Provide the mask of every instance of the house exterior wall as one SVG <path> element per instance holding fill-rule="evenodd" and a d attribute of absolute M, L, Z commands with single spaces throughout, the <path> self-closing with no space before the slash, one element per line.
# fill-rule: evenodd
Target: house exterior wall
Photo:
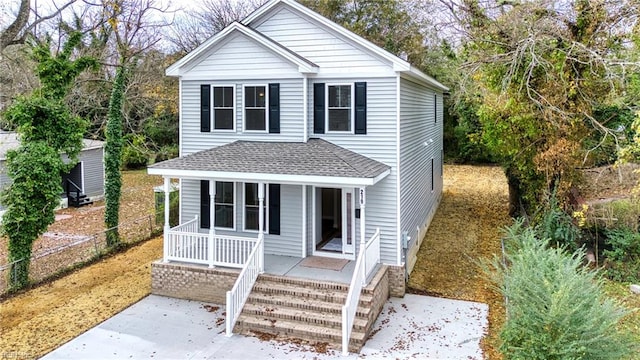
<path fill-rule="evenodd" d="M 230 36 L 223 43 L 219 44 L 202 55 L 202 61 L 198 62 L 184 75 L 184 79 L 206 80 L 211 79 L 228 79 L 231 75 L 232 79 L 258 79 L 267 74 L 277 78 L 300 77 L 297 67 L 243 35 L 237 33 Z M 211 56 L 214 52 L 216 56 Z"/>
<path fill-rule="evenodd" d="M 265 232 L 265 254 L 271 254 L 300 257 L 302 253 L 302 241 L 303 237 L 302 228 L 302 191 L 300 185 L 281 185 L 281 212 L 280 216 L 281 234 L 276 236 Z M 200 181 L 184 179 L 181 183 L 181 222 L 185 222 L 200 214 Z M 244 183 L 238 182 L 234 186 L 235 204 L 235 230 L 216 229 L 216 233 L 221 234 L 257 238 L 257 231 L 244 231 Z M 265 226 L 268 224 L 265 211 Z M 203 233 L 209 229 L 201 229 Z"/>
<path fill-rule="evenodd" d="M 397 147 L 395 138 L 396 130 L 396 77 L 387 78 L 316 78 L 309 86 L 309 136 L 322 138 L 337 145 L 381 162 L 391 167 L 390 174 L 374 186 L 367 187 L 366 192 L 365 218 L 366 224 L 366 239 L 370 239 L 378 226 L 381 231 L 381 262 L 388 264 L 397 264 L 397 230 L 396 209 Z M 313 134 L 313 83 L 353 83 L 357 81 L 367 81 L 367 135 L 360 135 L 332 133 L 318 134 Z M 359 240 L 359 220 L 356 218 L 357 239 Z M 355 208 L 359 208 L 358 202 Z"/>
<path fill-rule="evenodd" d="M 394 72 L 389 63 L 360 48 L 352 42 L 342 38 L 325 27 L 308 18 L 300 16 L 295 10 L 287 7 L 276 7 L 269 15 L 249 25 L 272 39 L 318 65 L 319 69 L 318 76 L 330 76 L 334 74 L 362 74 L 368 76 L 375 74 L 379 76 L 393 76 Z"/>
<path fill-rule="evenodd" d="M 217 80 L 211 77 L 195 81 L 182 80 L 182 106 L 180 155 L 185 156 L 203 150 L 227 144 L 240 139 L 250 141 L 302 141 L 303 135 L 303 103 L 302 78 L 296 79 L 287 79 L 263 77 L 247 80 Z M 270 83 L 280 83 L 280 134 L 272 134 L 265 132 L 244 132 L 243 115 L 243 85 L 266 85 Z M 203 83 L 221 86 L 235 86 L 235 131 L 213 130 L 209 132 L 200 132 L 200 87 Z"/>
<path fill-rule="evenodd" d="M 404 78 L 400 79 L 400 171 L 401 175 L 400 184 L 400 219 L 401 233 L 405 231 L 410 238 L 406 259 L 410 272 L 415 262 L 415 257 L 430 222 L 437 208 L 442 192 L 442 132 L 443 128 L 442 105 L 442 94 Z"/>

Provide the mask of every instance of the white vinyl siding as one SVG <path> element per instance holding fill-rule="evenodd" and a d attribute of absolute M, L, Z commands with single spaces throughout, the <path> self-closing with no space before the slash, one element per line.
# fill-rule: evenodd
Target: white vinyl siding
<path fill-rule="evenodd" d="M 241 34 L 233 34 L 219 44 L 200 56 L 202 57 L 202 61 L 195 61 L 191 68 L 186 69 L 183 79 L 210 80 L 243 79 L 256 79 L 268 74 L 273 77 L 289 78 L 301 76 L 296 65 L 293 64 Z"/>
<path fill-rule="evenodd" d="M 396 178 L 397 174 L 396 161 L 396 141 L 395 137 L 396 129 L 396 78 L 344 78 L 314 79 L 313 82 L 336 83 L 353 83 L 363 81 L 367 81 L 367 135 L 336 133 L 314 134 L 313 129 L 313 83 L 309 83 L 309 133 L 310 137 L 322 138 L 335 144 L 383 163 L 391 167 L 391 173 L 377 184 L 366 188 L 366 236 L 367 240 L 372 236 L 378 226 L 381 230 L 381 258 L 383 263 L 397 265 L 397 253 Z M 360 240 L 359 225 L 359 219 L 356 219 L 357 244 Z"/>
<path fill-rule="evenodd" d="M 277 79 L 265 79 L 260 83 L 280 83 L 280 134 L 268 134 L 264 132 L 241 132 L 243 124 L 243 111 L 235 111 L 235 123 L 236 131 L 223 131 L 211 133 L 200 132 L 200 85 L 206 82 L 194 81 L 181 81 L 182 99 L 181 157 L 195 152 L 230 143 L 240 139 L 250 141 L 301 141 L 303 132 L 303 112 L 302 79 Z M 241 94 L 243 90 L 243 85 L 256 84 L 256 80 L 244 82 L 240 81 L 226 82 L 216 82 L 216 86 L 235 86 L 236 94 Z M 236 96 L 236 109 L 242 109 L 242 96 Z"/>
<path fill-rule="evenodd" d="M 260 32 L 288 48 L 319 66 L 319 76 L 330 76 L 338 73 L 347 75 L 352 74 L 378 74 L 382 76 L 389 76 L 394 74 L 391 64 L 382 59 L 375 56 L 310 19 L 306 19 L 296 14 L 289 8 L 277 8 L 275 13 L 267 17 L 260 23 L 250 25 Z"/>
<path fill-rule="evenodd" d="M 279 255 L 300 257 L 302 250 L 302 193 L 301 186 L 295 185 L 281 185 L 281 194 L 280 219 L 281 235 L 275 235 L 265 233 L 265 253 Z M 200 213 L 200 181 L 183 179 L 181 183 L 181 222 L 189 221 Z M 255 231 L 241 231 L 244 227 L 244 219 L 243 215 L 244 209 L 244 196 L 235 196 L 235 227 L 236 231 L 226 230 L 216 228 L 216 233 L 228 235 L 233 235 L 254 238 L 258 236 Z M 239 182 L 235 186 L 235 191 L 238 195 L 244 191 L 244 184 Z M 201 232 L 207 232 L 209 229 L 201 229 Z"/>
<path fill-rule="evenodd" d="M 400 182 L 401 222 L 401 231 L 406 231 L 411 238 L 410 248 L 419 244 L 427 226 L 435 212 L 442 192 L 442 177 L 436 173 L 435 164 L 442 162 L 442 94 L 403 78 L 401 78 L 400 144 L 400 162 L 401 178 Z M 433 103 L 436 98 L 438 103 Z"/>

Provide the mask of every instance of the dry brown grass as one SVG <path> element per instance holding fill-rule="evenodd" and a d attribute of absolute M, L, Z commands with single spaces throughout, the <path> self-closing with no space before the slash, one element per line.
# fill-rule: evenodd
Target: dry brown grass
<path fill-rule="evenodd" d="M 150 263 L 162 256 L 162 237 L 157 237 L 119 254 L 57 280 L 3 301 L 0 305 L 0 355 L 19 359 L 40 357 L 128 307 L 150 293 Z"/>
<path fill-rule="evenodd" d="M 487 336 L 483 339 L 482 345 L 486 359 L 501 359 L 500 355 L 497 351 L 499 329 L 504 320 L 504 306 L 502 298 L 484 277 L 479 267 L 479 262 L 501 254 L 500 229 L 511 221 L 508 212 L 508 188 L 503 172 L 500 167 L 446 165 L 444 172 L 444 188 L 442 201 L 427 233 L 418 253 L 418 260 L 409 279 L 409 287 L 416 292 L 449 298 L 481 302 L 489 304 L 489 327 Z"/>

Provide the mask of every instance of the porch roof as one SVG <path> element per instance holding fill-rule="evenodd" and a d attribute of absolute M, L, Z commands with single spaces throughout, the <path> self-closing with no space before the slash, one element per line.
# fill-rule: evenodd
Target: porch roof
<path fill-rule="evenodd" d="M 177 178 L 212 179 L 223 181 L 258 181 L 279 183 L 324 185 L 363 186 L 373 185 L 388 175 L 391 167 L 380 162 L 336 145 L 322 139 L 309 139 L 308 142 L 280 142 L 238 141 L 155 164 L 148 168 L 149 174 L 160 175 Z"/>

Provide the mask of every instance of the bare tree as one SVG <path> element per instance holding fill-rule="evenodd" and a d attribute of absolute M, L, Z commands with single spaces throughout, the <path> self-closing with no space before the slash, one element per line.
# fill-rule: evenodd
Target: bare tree
<path fill-rule="evenodd" d="M 59 5 L 54 2 L 53 3 L 54 10 L 43 16 L 37 16 L 33 21 L 29 22 L 31 16 L 32 10 L 30 6 L 30 0 L 21 0 L 15 19 L 5 28 L 0 31 L 0 53 L 8 46 L 16 44 L 23 44 L 26 40 L 28 34 L 39 24 L 58 16 L 67 8 L 78 0 L 67 0 L 61 5 Z"/>
<path fill-rule="evenodd" d="M 174 45 L 177 52 L 186 53 L 194 49 L 207 39 L 223 29 L 232 22 L 241 20 L 253 11 L 266 2 L 266 0 L 242 0 L 235 2 L 224 0 L 203 0 L 199 8 L 195 9 L 183 10 L 176 18 L 173 25 L 167 29 L 167 36 L 169 41 Z"/>

